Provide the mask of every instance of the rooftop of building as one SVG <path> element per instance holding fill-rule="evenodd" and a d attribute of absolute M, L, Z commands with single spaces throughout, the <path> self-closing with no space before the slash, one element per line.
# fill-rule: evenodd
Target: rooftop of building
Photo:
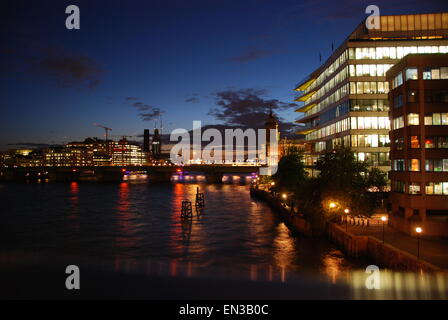
<path fill-rule="evenodd" d="M 428 13 L 400 15 L 384 15 L 380 17 L 380 29 L 368 30 L 365 23 L 367 18 L 362 21 L 355 29 L 341 44 L 323 64 L 298 83 L 295 88 L 296 91 L 303 91 L 312 84 L 313 80 L 335 60 L 345 49 L 349 42 L 386 41 L 409 40 L 421 40 L 448 39 L 448 12 L 441 13 Z"/>

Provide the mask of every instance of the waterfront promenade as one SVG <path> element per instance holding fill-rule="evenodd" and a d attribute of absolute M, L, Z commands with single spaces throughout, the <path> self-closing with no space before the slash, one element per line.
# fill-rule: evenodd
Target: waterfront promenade
<path fill-rule="evenodd" d="M 428 239 L 420 238 L 420 259 L 443 269 L 448 270 L 448 240 L 444 239 Z M 408 253 L 414 256 L 417 256 L 417 238 L 407 235 L 396 230 L 389 226 L 385 225 L 384 234 L 384 242 L 398 249 Z M 348 232 L 358 236 L 370 236 L 382 241 L 382 231 L 383 233 L 382 225 L 371 225 L 368 227 L 353 225 L 348 224 Z"/>

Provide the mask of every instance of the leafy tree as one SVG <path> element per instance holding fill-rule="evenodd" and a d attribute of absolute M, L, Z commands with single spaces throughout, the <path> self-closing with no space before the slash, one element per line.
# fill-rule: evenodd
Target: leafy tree
<path fill-rule="evenodd" d="M 335 212 L 337 208 L 340 211 L 335 213 L 336 215 L 342 212 L 345 208 L 349 209 L 351 214 L 356 214 L 370 215 L 374 210 L 377 204 L 377 194 L 368 191 L 372 189 L 382 189 L 388 184 L 384 174 L 380 170 L 376 168 L 369 169 L 366 163 L 357 161 L 351 149 L 346 147 L 339 147 L 334 150 L 325 154 L 317 163 L 316 168 L 320 171 L 319 178 L 323 186 L 322 191 L 322 199 L 332 199 L 338 205 L 332 208 L 325 206 L 324 207 L 328 212 Z"/>
<path fill-rule="evenodd" d="M 300 187 L 303 183 L 307 176 L 304 165 L 303 160 L 303 153 L 296 147 L 290 147 L 286 150 L 286 154 L 280 159 L 278 166 L 277 172 L 273 175 L 273 179 L 275 182 L 275 190 L 286 191 L 296 193 Z"/>

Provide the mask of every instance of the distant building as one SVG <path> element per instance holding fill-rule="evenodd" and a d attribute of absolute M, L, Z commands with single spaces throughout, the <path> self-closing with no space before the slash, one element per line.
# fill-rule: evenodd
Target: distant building
<path fill-rule="evenodd" d="M 402 231 L 413 235 L 417 226 L 422 227 L 426 236 L 443 236 L 448 237 L 448 54 L 412 54 L 405 57 L 387 72 L 387 78 L 390 82 L 391 90 L 389 97 L 391 127 L 391 153 L 392 169 L 390 176 L 392 189 L 391 193 L 392 213 L 390 220 L 391 224 Z"/>
<path fill-rule="evenodd" d="M 279 154 L 280 134 L 278 129 L 279 127 L 278 122 L 271 111 L 268 116 L 265 123 L 266 135 L 266 163 L 270 166 L 277 165 L 279 158 Z M 275 138 L 277 141 L 277 147 L 271 146 L 271 137 L 270 130 L 275 130 Z"/>
<path fill-rule="evenodd" d="M 151 154 L 154 159 L 156 159 L 160 158 L 161 154 L 161 150 L 162 146 L 161 137 L 159 131 L 160 130 L 156 128 L 155 130 L 154 128 L 154 134 L 152 138 L 151 147 Z"/>
<path fill-rule="evenodd" d="M 143 151 L 149 153 L 150 151 L 150 134 L 149 129 L 144 129 L 143 142 Z"/>
<path fill-rule="evenodd" d="M 72 147 L 65 146 L 63 147 L 51 147 L 45 150 L 44 151 L 44 165 L 49 166 L 55 167 L 68 166 L 89 166 L 93 165 L 92 157 L 92 153 L 90 149 L 84 146 Z"/>
<path fill-rule="evenodd" d="M 114 143 L 112 147 L 112 165 L 117 166 L 135 165 L 138 166 L 142 165 L 146 162 L 146 158 L 144 153 L 141 147 L 137 145 L 131 144 L 125 139 L 121 139 L 120 141 Z"/>

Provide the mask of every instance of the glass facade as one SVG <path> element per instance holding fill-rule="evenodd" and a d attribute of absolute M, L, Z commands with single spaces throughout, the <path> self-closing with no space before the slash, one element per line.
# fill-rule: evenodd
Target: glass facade
<path fill-rule="evenodd" d="M 300 133 L 305 134 L 306 148 L 305 163 L 314 163 L 319 154 L 338 145 L 349 146 L 353 148 L 359 160 L 374 163 L 382 163 L 386 166 L 390 165 L 388 151 L 381 149 L 390 147 L 388 132 L 391 128 L 396 129 L 402 128 L 406 125 L 413 126 L 420 124 L 419 114 L 413 113 L 389 121 L 388 113 L 390 108 L 401 108 L 404 102 L 418 102 L 418 93 L 412 90 L 396 97 L 389 106 L 388 94 L 390 89 L 398 87 L 408 80 L 417 80 L 419 76 L 417 68 L 409 67 L 394 78 L 390 85 L 385 76 L 387 71 L 397 62 L 408 54 L 448 53 L 448 42 L 438 37 L 425 36 L 430 30 L 429 23 L 436 25 L 443 16 L 438 14 L 420 18 L 424 15 L 392 16 L 393 21 L 388 20 L 388 16 L 383 16 L 386 20 L 384 29 L 374 35 L 360 28 L 354 31 L 344 44 L 337 50 L 335 55 L 308 77 L 306 81 L 297 86 L 297 90 L 301 92 L 296 100 L 303 103 L 298 109 L 304 116 L 296 121 L 305 125 Z M 448 77 L 448 68 L 442 67 L 429 69 L 425 79 L 440 79 Z M 410 143 L 410 148 L 420 148 L 419 137 L 414 137 Z M 434 115 L 434 123 L 442 123 L 442 116 Z M 420 30 L 426 26 L 422 34 L 418 32 L 410 34 L 408 30 Z M 436 93 L 437 99 L 445 99 L 444 93 Z M 425 122 L 429 121 L 429 116 L 433 122 L 432 115 L 425 115 Z M 444 145 L 443 141 L 436 140 L 435 145 Z M 432 39 L 431 43 L 420 41 L 420 39 Z M 448 117 L 444 116 L 444 124 L 448 124 Z M 395 18 L 400 19 L 400 23 L 396 22 Z M 448 99 L 448 89 L 445 97 Z M 405 147 L 402 141 L 401 148 Z"/>

